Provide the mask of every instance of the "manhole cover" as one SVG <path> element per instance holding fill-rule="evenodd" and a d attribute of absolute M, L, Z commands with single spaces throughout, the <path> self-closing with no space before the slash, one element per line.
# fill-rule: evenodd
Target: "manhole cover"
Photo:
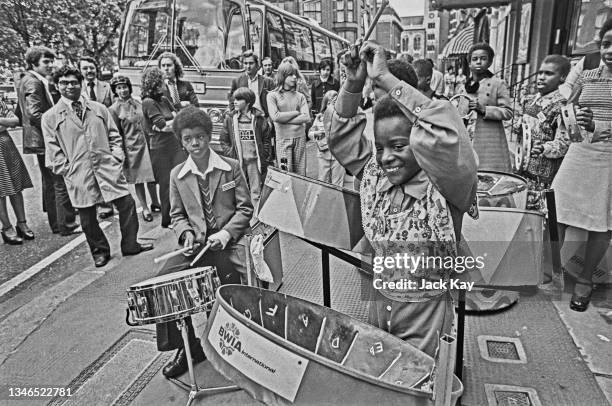
<path fill-rule="evenodd" d="M 487 350 L 490 357 L 493 358 L 509 360 L 520 360 L 517 350 L 513 342 L 491 341 L 487 341 Z"/>
<path fill-rule="evenodd" d="M 511 385 L 489 384 L 484 384 L 487 401 L 488 406 L 542 406 L 536 390 L 532 388 Z"/>
<path fill-rule="evenodd" d="M 477 336 L 478 347 L 482 358 L 490 362 L 503 363 L 527 363 L 526 355 L 520 339 L 513 337 L 489 336 L 483 336 Z"/>
<path fill-rule="evenodd" d="M 495 398 L 497 402 L 497 406 L 532 406 L 530 399 L 529 394 L 524 392 L 504 391 L 494 391 L 495 395 Z"/>

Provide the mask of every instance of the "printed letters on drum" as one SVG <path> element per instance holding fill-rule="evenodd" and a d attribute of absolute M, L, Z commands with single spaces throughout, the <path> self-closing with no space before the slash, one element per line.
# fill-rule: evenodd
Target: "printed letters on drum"
<path fill-rule="evenodd" d="M 264 337 L 254 332 L 234 318 L 220 306 L 208 335 L 207 339 L 216 352 L 229 364 L 252 380 L 290 401 L 294 401 L 301 384 L 304 373 L 308 365 L 309 360 L 283 348 Z"/>

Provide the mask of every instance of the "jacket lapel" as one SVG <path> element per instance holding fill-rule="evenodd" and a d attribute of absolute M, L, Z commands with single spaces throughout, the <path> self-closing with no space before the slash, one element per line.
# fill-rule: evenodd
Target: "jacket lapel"
<path fill-rule="evenodd" d="M 212 203 L 214 201 L 214 197 L 220 182 L 221 178 L 222 170 L 217 169 L 215 170 L 214 170 L 208 175 L 209 179 L 209 189 Z"/>
<path fill-rule="evenodd" d="M 192 173 L 188 173 L 183 179 L 183 181 L 187 187 L 192 193 L 196 202 L 197 202 L 198 206 L 202 209 L 201 197 L 197 177 L 198 176 Z"/>

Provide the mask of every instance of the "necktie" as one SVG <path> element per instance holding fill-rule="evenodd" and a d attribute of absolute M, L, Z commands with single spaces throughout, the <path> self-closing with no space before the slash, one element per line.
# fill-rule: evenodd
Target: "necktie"
<path fill-rule="evenodd" d="M 78 118 L 82 121 L 83 117 L 83 110 L 82 105 L 80 101 L 73 101 L 72 104 L 73 109 Z"/>
<path fill-rule="evenodd" d="M 176 104 L 180 102 L 180 99 L 176 83 L 173 81 L 168 81 L 167 84 L 171 98 L 172 98 L 173 104 Z"/>
<path fill-rule="evenodd" d="M 205 216 L 207 227 L 209 232 L 212 230 L 217 230 L 217 225 L 216 220 L 214 214 L 212 210 L 212 205 L 209 187 L 208 184 L 208 180 L 198 176 L 198 182 L 201 194 L 203 208 Z"/>
<path fill-rule="evenodd" d="M 97 101 L 96 95 L 94 90 L 95 86 L 95 84 L 93 81 L 89 81 L 91 82 L 88 82 L 90 100 L 95 101 Z"/>

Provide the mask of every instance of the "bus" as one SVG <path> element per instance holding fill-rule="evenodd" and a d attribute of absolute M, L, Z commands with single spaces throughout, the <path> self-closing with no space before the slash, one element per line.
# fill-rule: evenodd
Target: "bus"
<path fill-rule="evenodd" d="M 228 104 L 228 96 L 232 79 L 240 75 L 244 70 L 241 58 L 243 52 L 250 49 L 258 55 L 260 61 L 267 56 L 271 58 L 275 70 L 285 56 L 294 56 L 305 76 L 314 76 L 319 62 L 324 58 L 330 58 L 335 61 L 340 53 L 350 45 L 347 40 L 318 26 L 316 22 L 285 11 L 267 2 L 259 0 L 134 0 L 128 3 L 121 31 L 118 56 L 119 73 L 130 78 L 135 88 L 139 88 L 142 72 L 147 66 L 157 66 L 157 56 L 166 51 L 174 52 L 180 59 L 184 67 L 184 79 L 192 83 L 199 100 L 199 105 L 210 114 L 213 124 L 213 145 L 217 142 L 219 133 Z"/>

